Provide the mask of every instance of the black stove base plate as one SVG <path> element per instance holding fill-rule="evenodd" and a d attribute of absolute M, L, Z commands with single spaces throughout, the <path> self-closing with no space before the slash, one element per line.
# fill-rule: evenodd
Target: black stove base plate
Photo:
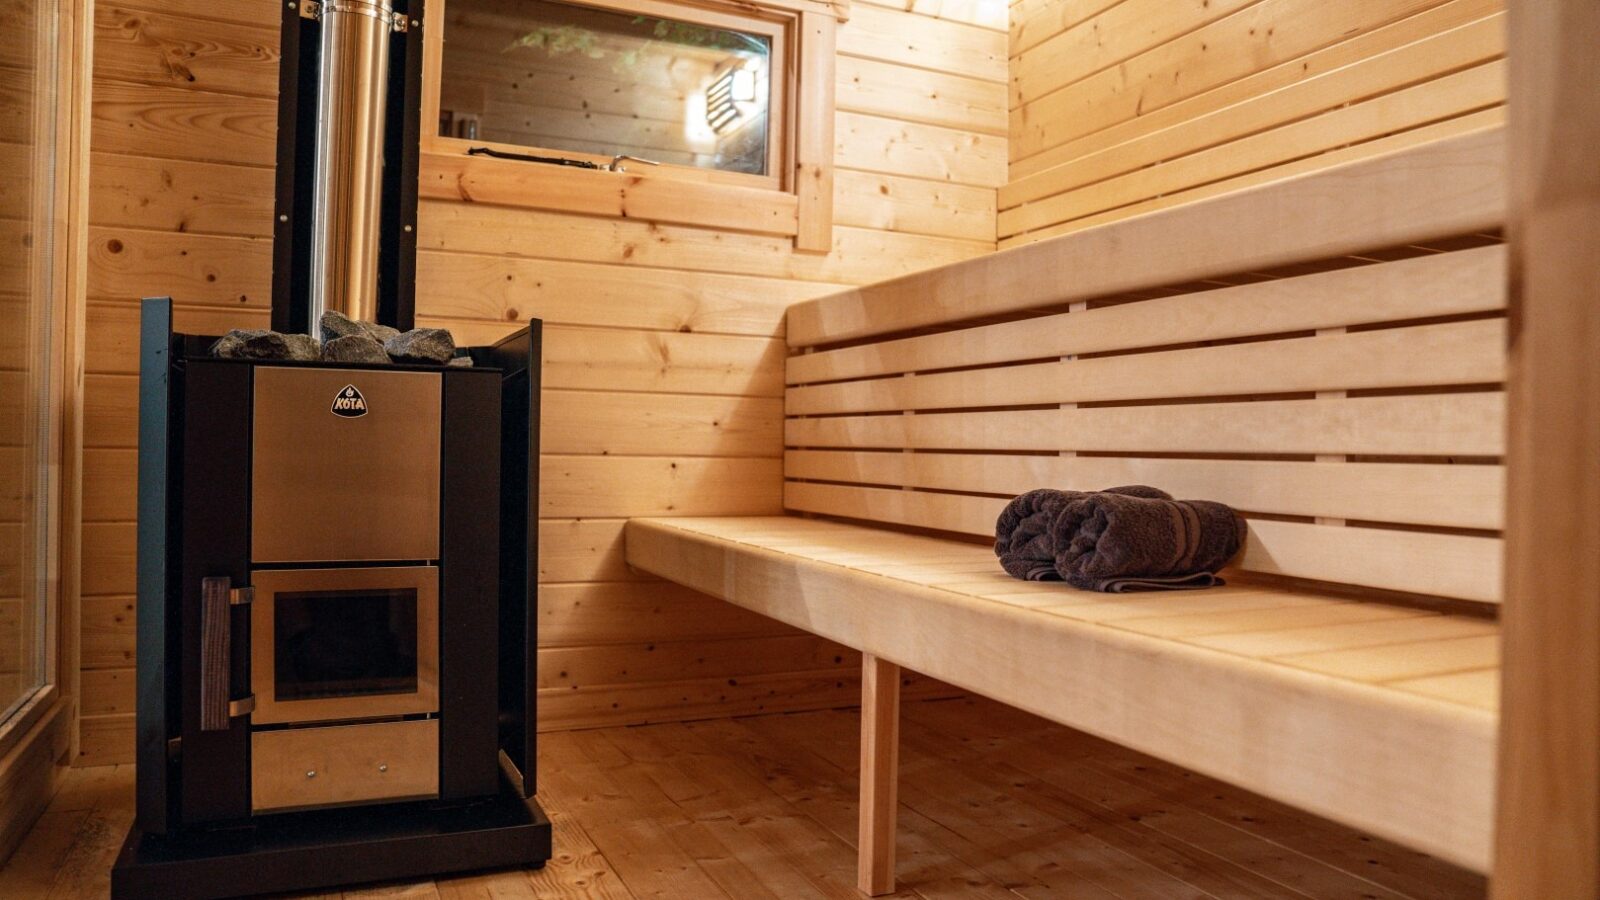
<path fill-rule="evenodd" d="M 111 900 L 206 900 L 412 878 L 483 869 L 542 866 L 551 856 L 551 824 L 537 802 L 508 792 L 479 801 L 447 805 L 418 803 L 349 808 L 263 816 L 241 827 L 194 830 L 175 836 L 153 835 L 131 828 L 111 872 Z"/>

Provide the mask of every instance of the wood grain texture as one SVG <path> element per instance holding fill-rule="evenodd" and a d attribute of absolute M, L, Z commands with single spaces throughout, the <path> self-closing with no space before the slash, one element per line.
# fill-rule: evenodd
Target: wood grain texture
<path fill-rule="evenodd" d="M 805 520 L 663 519 L 628 523 L 628 559 L 639 567 L 943 680 L 1221 778 L 1483 869 L 1489 858 L 1495 718 L 1476 706 L 1432 700 L 1365 679 L 1359 662 L 1336 668 L 1336 675 L 1194 645 L 1187 639 L 1223 632 L 1411 618 L 1428 612 L 1273 589 L 1231 587 L 1207 594 L 1200 602 L 1250 601 L 1202 612 L 1188 595 L 1094 599 L 1058 586 L 1059 607 L 1013 604 L 954 585 L 866 573 L 847 561 L 827 562 L 813 547 L 855 547 L 884 533 L 871 527 Z M 929 554 L 968 546 L 929 537 L 905 537 L 902 544 Z M 809 545 L 767 544 L 763 528 L 806 540 Z M 874 555 L 880 562 L 893 554 L 881 548 Z"/>
<path fill-rule="evenodd" d="M 1086 231 L 1080 239 L 1055 239 L 1018 247 L 945 268 L 908 275 L 796 305 L 788 316 L 788 342 L 796 348 L 871 336 L 1093 298 L 1494 229 L 1504 221 L 1504 133 L 1488 130 L 1256 187 L 1176 208 L 1167 214 L 1141 216 Z M 1416 199 L 1403 216 L 1392 215 L 1391 198 L 1399 193 Z M 1213 227 L 1218 220 L 1233 223 L 1227 230 Z"/>
<path fill-rule="evenodd" d="M 1600 450 L 1600 384 L 1593 355 L 1600 329 L 1593 302 L 1600 282 L 1592 262 L 1600 250 L 1600 172 L 1576 149 L 1600 137 L 1600 101 L 1576 85 L 1600 76 L 1595 46 L 1600 39 L 1600 11 L 1593 3 L 1557 2 L 1533 6 L 1511 4 L 1512 121 L 1511 134 L 1511 382 L 1506 636 L 1498 830 L 1493 897 L 1573 898 L 1600 893 L 1600 602 L 1600 522 L 1591 512 L 1600 495 L 1594 461 Z"/>
<path fill-rule="evenodd" d="M 990 701 L 905 702 L 899 803 L 902 899 L 1056 896 L 1104 900 L 1120 897 L 1370 897 L 1379 900 L 1469 900 L 1483 895 L 1483 878 L 1418 853 Z M 858 719 L 852 709 L 545 735 L 541 740 L 539 801 L 554 822 L 554 857 L 544 869 L 465 873 L 432 881 L 347 887 L 311 897 L 622 900 L 663 896 L 717 899 L 847 900 L 853 896 Z M 132 807 L 132 777 L 127 766 L 69 770 L 39 825 L 0 874 L 0 895 L 37 900 L 104 895 L 103 875 Z"/>
<path fill-rule="evenodd" d="M 869 896 L 889 894 L 895 890 L 896 847 L 901 706 L 899 666 L 874 656 L 863 655 L 860 756 L 860 824 L 858 834 L 858 889 Z"/>
<path fill-rule="evenodd" d="M 1024 5 L 1012 11 L 1010 110 L 1010 183 L 1001 189 L 999 234 L 1008 247 L 1062 233 L 1075 223 L 1098 224 L 1140 214 L 1154 201 L 1255 172 L 1283 178 L 1345 161 L 1367 142 L 1375 152 L 1405 132 L 1504 106 L 1504 73 L 1493 61 L 1504 53 L 1503 0 L 1392 0 L 1362 4 L 1324 4 L 1303 0 L 1243 0 L 1175 5 L 1144 0 L 1114 3 Z"/>
<path fill-rule="evenodd" d="M 781 510 L 783 311 L 787 306 L 853 285 L 993 251 L 995 191 L 1005 179 L 1005 10 L 979 0 L 896 0 L 855 6 L 837 33 L 838 140 L 822 140 L 817 151 L 842 169 L 824 197 L 839 211 L 819 252 L 795 252 L 793 206 L 761 204 L 731 187 L 711 208 L 689 209 L 670 191 L 628 176 L 602 207 L 550 172 L 431 156 L 425 161 L 418 262 L 418 324 L 450 328 L 462 343 L 492 343 L 535 316 L 546 321 L 546 450 L 541 530 L 549 646 L 542 710 L 546 727 L 562 728 L 855 703 L 859 678 L 840 671 L 836 646 L 793 630 L 756 627 L 736 608 L 667 587 L 627 567 L 619 538 L 624 516 L 773 514 Z M 136 299 L 156 293 L 175 296 L 179 329 L 206 334 L 265 324 L 269 295 L 279 6 L 262 0 L 223 4 L 136 0 L 98 8 L 91 179 L 86 414 L 83 638 L 86 685 L 79 764 L 130 759 L 132 732 L 126 688 L 132 652 Z M 831 4 L 808 4 L 813 14 L 833 15 Z"/>

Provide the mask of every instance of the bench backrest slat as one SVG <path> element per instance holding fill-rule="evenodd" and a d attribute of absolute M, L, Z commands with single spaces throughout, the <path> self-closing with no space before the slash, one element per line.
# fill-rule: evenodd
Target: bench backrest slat
<path fill-rule="evenodd" d="M 791 345 L 822 345 L 787 360 L 785 504 L 791 510 L 985 536 L 1009 496 L 1040 486 L 1093 490 L 1121 483 L 1150 483 L 1182 496 L 1225 501 L 1253 519 L 1241 569 L 1388 590 L 1498 603 L 1504 482 L 1505 252 L 1490 230 L 1502 215 L 1503 135 L 1494 130 L 1198 204 L 802 304 L 789 315 Z M 1016 268 L 1074 261 L 1052 273 Z"/>
<path fill-rule="evenodd" d="M 1046 240 L 796 304 L 785 317 L 790 347 L 808 347 L 1139 290 L 1489 230 L 1499 227 L 1505 219 L 1505 145 L 1503 129 L 1492 128 L 1182 206 L 1121 220 L 1058 239 Z"/>

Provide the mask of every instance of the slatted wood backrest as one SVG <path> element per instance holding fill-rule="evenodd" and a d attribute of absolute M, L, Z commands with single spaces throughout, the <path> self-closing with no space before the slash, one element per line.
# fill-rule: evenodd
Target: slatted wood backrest
<path fill-rule="evenodd" d="M 1495 233 L 1503 217 L 1503 134 L 1496 129 L 1071 235 L 799 305 L 790 311 L 784 502 L 790 510 L 983 536 L 1010 495 L 1041 486 L 1082 489 L 1148 482 L 1182 497 L 1222 500 L 1251 518 L 1250 539 L 1238 565 L 1248 571 L 1491 603 L 1500 600 L 1505 355 L 1505 253 Z"/>

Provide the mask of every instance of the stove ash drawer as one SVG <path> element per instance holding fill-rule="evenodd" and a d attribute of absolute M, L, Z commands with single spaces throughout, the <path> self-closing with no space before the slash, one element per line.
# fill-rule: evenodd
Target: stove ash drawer
<path fill-rule="evenodd" d="M 252 736 L 252 811 L 257 813 L 436 797 L 439 789 L 438 721 L 422 720 L 256 732 Z"/>

